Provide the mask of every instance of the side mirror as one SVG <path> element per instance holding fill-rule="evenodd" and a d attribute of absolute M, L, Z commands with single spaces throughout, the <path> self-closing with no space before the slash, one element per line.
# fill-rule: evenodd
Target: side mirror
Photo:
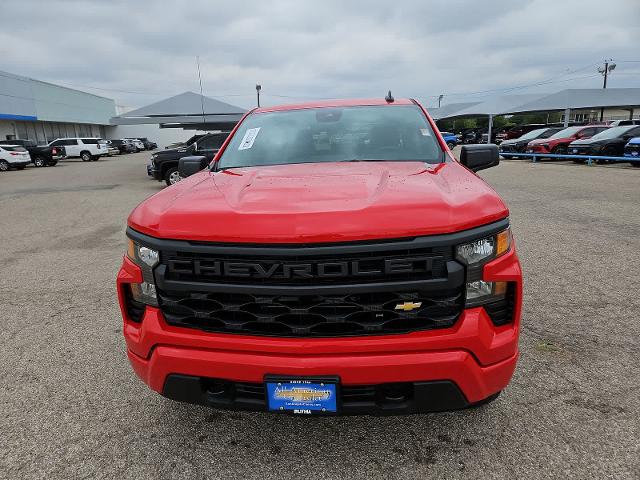
<path fill-rule="evenodd" d="M 179 160 L 178 170 L 181 178 L 185 178 L 194 174 L 200 171 L 206 167 L 209 163 L 205 156 L 188 156 L 180 159 Z"/>
<path fill-rule="evenodd" d="M 460 156 L 460 162 L 466 167 L 474 172 L 499 165 L 499 153 L 498 146 L 493 144 L 479 144 L 477 145 L 466 145 L 462 146 Z"/>

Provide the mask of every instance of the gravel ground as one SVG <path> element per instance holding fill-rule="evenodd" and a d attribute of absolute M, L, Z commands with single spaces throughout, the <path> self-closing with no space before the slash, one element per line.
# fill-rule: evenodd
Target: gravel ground
<path fill-rule="evenodd" d="M 150 391 L 134 375 L 127 362 L 113 282 L 124 250 L 125 217 L 138 202 L 163 187 L 145 176 L 146 153 L 91 162 L 66 161 L 53 168 L 0 173 L 2 296 L 0 302 L 0 478 L 350 478 L 573 478 L 636 478 L 640 477 L 639 339 L 640 335 L 638 281 L 640 266 L 640 170 L 626 167 L 596 167 L 511 161 L 481 173 L 507 201 L 525 274 L 525 296 L 520 364 L 511 385 L 496 402 L 483 408 L 461 412 L 399 417 L 304 418 L 252 413 L 229 413 L 171 402 Z"/>

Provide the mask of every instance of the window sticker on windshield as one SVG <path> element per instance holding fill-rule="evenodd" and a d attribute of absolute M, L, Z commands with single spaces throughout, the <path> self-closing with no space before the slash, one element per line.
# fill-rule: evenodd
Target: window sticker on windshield
<path fill-rule="evenodd" d="M 245 134 L 237 150 L 243 150 L 252 148 L 252 147 L 261 127 L 256 128 L 248 129 Z"/>
<path fill-rule="evenodd" d="M 427 137 L 431 136 L 429 129 L 425 128 L 424 129 L 420 129 L 422 136 L 427 136 Z"/>

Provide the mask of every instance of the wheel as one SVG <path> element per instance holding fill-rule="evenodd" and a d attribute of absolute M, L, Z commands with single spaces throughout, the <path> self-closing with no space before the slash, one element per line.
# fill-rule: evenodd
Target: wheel
<path fill-rule="evenodd" d="M 37 156 L 33 161 L 34 165 L 37 167 L 43 167 L 47 166 L 47 163 L 46 158 L 45 158 L 41 156 Z"/>
<path fill-rule="evenodd" d="M 80 158 L 81 158 L 83 162 L 87 162 L 91 161 L 92 157 L 92 155 L 87 151 L 83 151 L 82 153 L 81 151 Z"/>
<path fill-rule="evenodd" d="M 554 154 L 561 155 L 565 155 L 567 154 L 567 150 L 566 146 L 560 145 L 552 149 L 551 153 Z"/>
<path fill-rule="evenodd" d="M 5 160 L 0 160 L 0 171 L 7 171 L 11 168 L 10 167 L 9 163 Z"/>
<path fill-rule="evenodd" d="M 605 147 L 602 151 L 601 155 L 604 156 L 617 156 L 617 151 L 616 153 L 615 148 L 609 147 Z M 613 160 L 598 159 L 595 163 L 602 164 L 606 164 L 615 163 L 615 161 Z"/>
<path fill-rule="evenodd" d="M 448 142 L 450 143 L 447 143 L 448 148 L 451 150 L 453 150 L 455 148 L 455 144 L 452 142 Z"/>
<path fill-rule="evenodd" d="M 173 185 L 181 180 L 181 178 L 177 167 L 172 167 L 167 170 L 167 171 L 164 176 L 167 186 Z"/>

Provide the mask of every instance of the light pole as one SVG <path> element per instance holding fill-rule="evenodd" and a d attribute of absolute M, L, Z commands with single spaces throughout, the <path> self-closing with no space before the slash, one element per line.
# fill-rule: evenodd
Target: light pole
<path fill-rule="evenodd" d="M 612 63 L 612 59 L 604 60 L 604 67 L 599 67 L 598 72 L 602 74 L 604 78 L 603 81 L 603 89 L 607 88 L 608 75 L 616 68 L 616 64 Z M 600 121 L 603 121 L 604 111 L 604 107 L 602 107 L 600 111 Z"/>
<path fill-rule="evenodd" d="M 256 84 L 257 102 L 257 106 L 260 107 L 260 96 L 261 86 L 260 84 Z"/>
<path fill-rule="evenodd" d="M 441 93 L 438 97 L 438 108 L 442 107 L 441 106 L 441 102 L 444 97 L 443 93 L 442 95 Z"/>

